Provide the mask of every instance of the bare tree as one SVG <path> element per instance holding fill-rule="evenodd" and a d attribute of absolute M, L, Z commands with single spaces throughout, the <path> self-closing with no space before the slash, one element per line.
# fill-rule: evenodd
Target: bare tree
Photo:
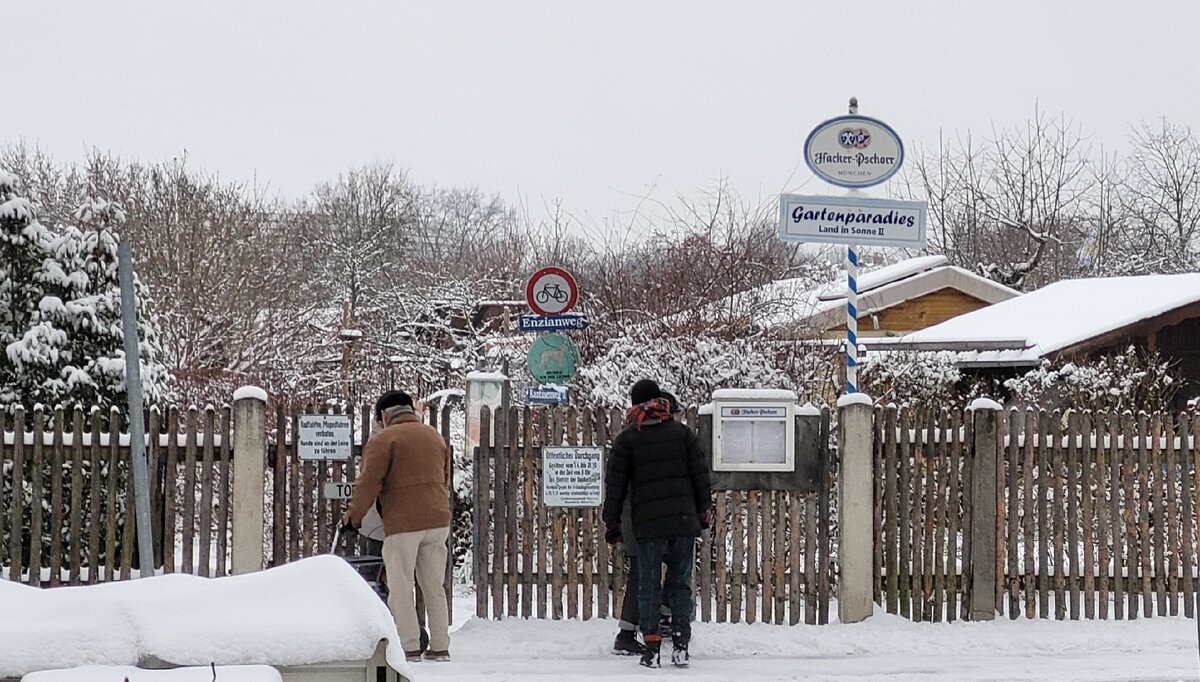
<path fill-rule="evenodd" d="M 1073 268 L 1074 249 L 1070 242 L 1080 227 L 1084 198 L 1091 188 L 1086 141 L 1078 126 L 1062 117 L 1055 121 L 1038 110 L 1021 130 L 993 129 L 991 138 L 978 147 L 968 133 L 947 147 L 943 141 L 935 153 L 924 152 L 916 163 L 921 193 L 930 200 L 934 244 L 955 262 L 1014 288 L 1036 287 Z"/>
<path fill-rule="evenodd" d="M 1127 208 L 1136 217 L 1140 234 L 1154 246 L 1154 253 L 1163 256 L 1161 267 L 1168 270 L 1189 270 L 1195 267 L 1200 251 L 1200 147 L 1189 126 L 1171 124 L 1164 117 L 1156 128 L 1144 122 L 1132 130 L 1131 139 L 1133 150 L 1129 157 L 1129 174 L 1127 186 Z"/>

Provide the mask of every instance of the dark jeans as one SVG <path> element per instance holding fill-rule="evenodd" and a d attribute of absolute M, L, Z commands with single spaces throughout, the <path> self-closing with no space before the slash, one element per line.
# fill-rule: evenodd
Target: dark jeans
<path fill-rule="evenodd" d="M 640 620 L 639 597 L 639 563 L 637 555 L 628 555 L 627 560 L 627 576 L 620 614 L 620 629 L 635 631 L 639 628 Z M 667 601 L 665 592 L 662 601 L 662 613 L 670 614 L 670 605 Z"/>
<path fill-rule="evenodd" d="M 688 537 L 638 540 L 638 583 L 639 628 L 643 634 L 659 633 L 659 614 L 658 605 L 665 602 L 670 605 L 672 616 L 672 630 L 684 641 L 690 638 L 692 609 L 691 578 L 694 563 L 695 537 Z M 666 565 L 666 577 L 660 581 L 662 564 Z"/>

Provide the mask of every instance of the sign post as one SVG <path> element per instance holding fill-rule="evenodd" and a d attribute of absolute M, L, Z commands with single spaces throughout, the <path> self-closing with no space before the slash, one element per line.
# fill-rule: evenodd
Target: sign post
<path fill-rule="evenodd" d="M 925 247 L 926 202 L 897 201 L 868 198 L 861 190 L 885 182 L 899 171 L 904 159 L 904 148 L 899 135 L 883 121 L 858 115 L 858 101 L 851 97 L 848 114 L 823 122 L 810 133 L 804 144 L 805 162 L 815 175 L 831 184 L 848 190 L 845 197 L 782 195 L 779 237 L 787 241 L 845 244 L 847 280 L 846 335 L 846 393 L 857 393 L 858 342 L 857 337 L 859 244 L 915 248 Z"/>
<path fill-rule="evenodd" d="M 140 578 L 151 577 L 154 573 L 154 562 L 149 483 L 143 411 L 144 407 L 140 369 L 140 356 L 131 248 L 126 237 L 118 240 L 118 271 L 122 318 L 123 345 L 125 357 L 126 381 L 132 466 L 134 482 L 134 512 L 137 540 Z"/>
<path fill-rule="evenodd" d="M 536 271 L 529 279 L 525 288 L 526 303 L 534 315 L 522 315 L 519 320 L 518 331 L 540 334 L 530 347 L 527 358 L 527 368 L 540 385 L 527 391 L 527 402 L 531 404 L 566 405 L 569 399 L 565 384 L 575 376 L 580 362 L 580 353 L 574 341 L 560 332 L 585 330 L 590 323 L 586 315 L 572 312 L 579 300 L 579 288 L 573 276 L 564 269 L 557 267 L 545 267 Z"/>

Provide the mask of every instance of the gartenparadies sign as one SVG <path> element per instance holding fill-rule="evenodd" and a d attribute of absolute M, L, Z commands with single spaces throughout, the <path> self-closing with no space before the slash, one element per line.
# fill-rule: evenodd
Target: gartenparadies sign
<path fill-rule="evenodd" d="M 922 202 L 846 197 L 786 195 L 781 196 L 780 239 L 791 241 L 870 245 L 921 248 L 925 243 L 926 204 Z"/>
<path fill-rule="evenodd" d="M 896 132 L 883 122 L 869 117 L 852 115 L 834 118 L 823 123 L 813 130 L 805 141 L 804 152 L 807 165 L 818 176 L 834 185 L 849 188 L 862 188 L 882 183 L 896 173 L 903 163 L 904 153 L 902 142 Z"/>

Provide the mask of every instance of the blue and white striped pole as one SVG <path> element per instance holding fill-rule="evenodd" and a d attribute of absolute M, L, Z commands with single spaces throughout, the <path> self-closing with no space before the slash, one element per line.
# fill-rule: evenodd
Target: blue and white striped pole
<path fill-rule="evenodd" d="M 847 245 L 847 312 L 846 327 L 847 331 L 846 346 L 846 394 L 852 394 L 857 392 L 857 361 L 858 357 L 857 326 L 858 289 L 857 285 L 858 271 L 858 255 L 855 245 Z"/>
<path fill-rule="evenodd" d="M 858 355 L 857 332 L 858 256 L 856 246 L 852 244 L 847 244 L 847 318 L 846 361 L 847 365 L 846 380 L 846 394 L 852 394 L 857 392 L 857 375 Z M 850 97 L 848 110 L 849 114 L 854 115 L 858 113 L 858 102 L 856 97 Z M 852 196 L 862 194 L 859 190 L 852 189 L 848 192 Z"/>

